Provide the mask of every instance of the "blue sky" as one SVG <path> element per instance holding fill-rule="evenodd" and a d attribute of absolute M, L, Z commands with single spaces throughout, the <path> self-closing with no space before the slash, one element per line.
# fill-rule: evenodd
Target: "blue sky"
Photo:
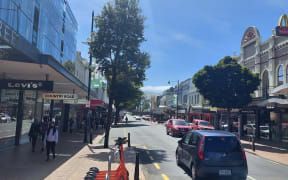
<path fill-rule="evenodd" d="M 233 56 L 233 52 L 240 53 L 240 44 L 244 31 L 250 26 L 256 26 L 259 30 L 263 41 L 267 40 L 271 35 L 272 31 L 278 23 L 279 17 L 284 13 L 288 14 L 288 5 L 287 0 L 187 0 L 140 0 L 140 5 L 143 10 L 142 14 L 147 17 L 145 24 L 145 36 L 148 41 L 143 44 L 142 49 L 151 55 L 151 67 L 147 72 L 147 79 L 144 84 L 144 90 L 159 92 L 166 88 L 168 80 L 174 81 L 178 80 L 182 81 L 192 76 L 205 65 L 214 65 L 223 57 L 227 55 Z M 70 5 L 74 13 L 79 25 L 77 40 L 77 49 L 81 51 L 84 57 L 88 57 L 87 51 L 88 47 L 82 44 L 86 40 L 89 35 L 91 20 L 91 13 L 93 9 L 96 15 L 99 14 L 104 4 L 108 0 L 69 0 Z"/>

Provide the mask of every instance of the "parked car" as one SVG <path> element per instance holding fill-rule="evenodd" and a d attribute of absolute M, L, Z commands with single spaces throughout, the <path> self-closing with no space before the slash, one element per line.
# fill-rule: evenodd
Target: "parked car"
<path fill-rule="evenodd" d="M 3 114 L 0 114 L 1 121 L 2 123 L 6 123 L 11 121 L 11 117 L 9 115 L 5 114 L 1 113 Z"/>
<path fill-rule="evenodd" d="M 209 179 L 220 177 L 229 177 L 229 179 L 236 177 L 240 180 L 246 180 L 248 170 L 246 156 L 245 152 L 241 146 L 239 139 L 233 134 L 229 132 L 224 131 L 210 130 L 202 130 L 198 131 L 192 130 L 185 135 L 182 139 L 178 141 L 178 146 L 176 150 L 176 161 L 178 165 L 182 165 L 191 170 L 192 179 L 197 180 L 203 177 L 210 177 Z"/>
<path fill-rule="evenodd" d="M 268 138 L 269 136 L 269 126 L 260 126 L 260 136 Z"/>
<path fill-rule="evenodd" d="M 255 124 L 247 124 L 246 127 L 242 128 L 244 129 L 244 133 L 245 131 L 247 135 L 254 135 L 256 129 Z"/>
<path fill-rule="evenodd" d="M 136 116 L 136 120 L 141 120 L 141 117 L 140 116 Z"/>
<path fill-rule="evenodd" d="M 167 135 L 171 134 L 172 137 L 186 134 L 188 131 L 192 129 L 190 125 L 182 119 L 171 119 L 167 121 L 166 128 L 166 133 Z"/>
<path fill-rule="evenodd" d="M 215 129 L 209 122 L 204 120 L 194 119 L 193 122 L 194 126 L 193 124 L 193 129 L 196 130 L 213 130 Z"/>

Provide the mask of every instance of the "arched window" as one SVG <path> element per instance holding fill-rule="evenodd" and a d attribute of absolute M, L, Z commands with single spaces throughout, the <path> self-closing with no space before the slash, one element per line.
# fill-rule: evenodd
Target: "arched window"
<path fill-rule="evenodd" d="M 262 81 L 262 96 L 264 97 L 268 97 L 269 95 L 269 82 L 268 73 L 266 70 L 263 74 Z"/>
<path fill-rule="evenodd" d="M 283 84 L 283 74 L 284 76 L 283 70 L 283 66 L 281 65 L 278 69 L 278 78 L 277 85 L 279 86 Z"/>

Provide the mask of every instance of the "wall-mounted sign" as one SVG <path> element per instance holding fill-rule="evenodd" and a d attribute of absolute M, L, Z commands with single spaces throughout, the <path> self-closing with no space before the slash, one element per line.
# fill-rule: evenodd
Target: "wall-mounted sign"
<path fill-rule="evenodd" d="M 53 91 L 53 81 L 47 81 L 29 80 L 19 80 L 5 79 L 1 79 L 0 82 L 0 89 L 9 89 L 26 90 L 38 90 L 49 91 Z"/>
<path fill-rule="evenodd" d="M 45 93 L 42 95 L 43 99 L 58 100 L 76 100 L 78 98 L 77 94 L 70 94 L 54 93 Z"/>
<path fill-rule="evenodd" d="M 74 100 L 64 100 L 64 104 L 74 104 L 85 105 L 87 101 L 86 99 L 76 99 Z"/>
<path fill-rule="evenodd" d="M 245 45 L 246 44 L 252 40 L 253 40 L 260 36 L 259 33 L 259 32 L 256 27 L 252 26 L 254 27 L 248 27 L 245 32 L 243 38 L 242 36 L 241 46 Z"/>
<path fill-rule="evenodd" d="M 279 36 L 288 36 L 288 19 L 286 14 L 283 14 L 280 18 L 278 24 L 278 26 L 276 28 L 276 35 Z M 283 24 L 284 22 L 284 26 L 282 26 Z"/>

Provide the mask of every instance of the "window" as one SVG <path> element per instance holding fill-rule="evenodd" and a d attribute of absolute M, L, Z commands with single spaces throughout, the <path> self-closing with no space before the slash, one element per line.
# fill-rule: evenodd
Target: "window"
<path fill-rule="evenodd" d="M 184 121 L 174 121 L 174 125 L 176 125 L 187 126 L 188 124 Z"/>
<path fill-rule="evenodd" d="M 36 46 L 37 46 L 38 29 L 39 19 L 39 9 L 35 7 L 34 12 L 33 28 L 32 39 L 32 44 Z"/>
<path fill-rule="evenodd" d="M 284 75 L 283 70 L 283 66 L 281 65 L 278 69 L 278 78 L 277 85 L 279 86 L 283 84 L 283 73 Z"/>
<path fill-rule="evenodd" d="M 267 97 L 269 96 L 269 84 L 268 73 L 266 70 L 263 74 L 262 81 L 262 96 L 266 98 Z M 286 77 L 287 79 L 287 76 Z"/>
<path fill-rule="evenodd" d="M 286 83 L 288 83 L 288 64 L 286 67 Z"/>
<path fill-rule="evenodd" d="M 185 138 L 183 142 L 185 144 L 189 144 L 189 143 L 192 133 L 187 133 L 185 137 L 183 138 Z"/>
<path fill-rule="evenodd" d="M 64 42 L 65 41 L 61 40 L 61 55 L 60 53 L 61 57 L 63 57 L 64 46 Z"/>
<path fill-rule="evenodd" d="M 189 144 L 192 145 L 196 145 L 197 144 L 198 136 L 194 133 L 192 133 L 192 136 L 191 136 Z"/>

